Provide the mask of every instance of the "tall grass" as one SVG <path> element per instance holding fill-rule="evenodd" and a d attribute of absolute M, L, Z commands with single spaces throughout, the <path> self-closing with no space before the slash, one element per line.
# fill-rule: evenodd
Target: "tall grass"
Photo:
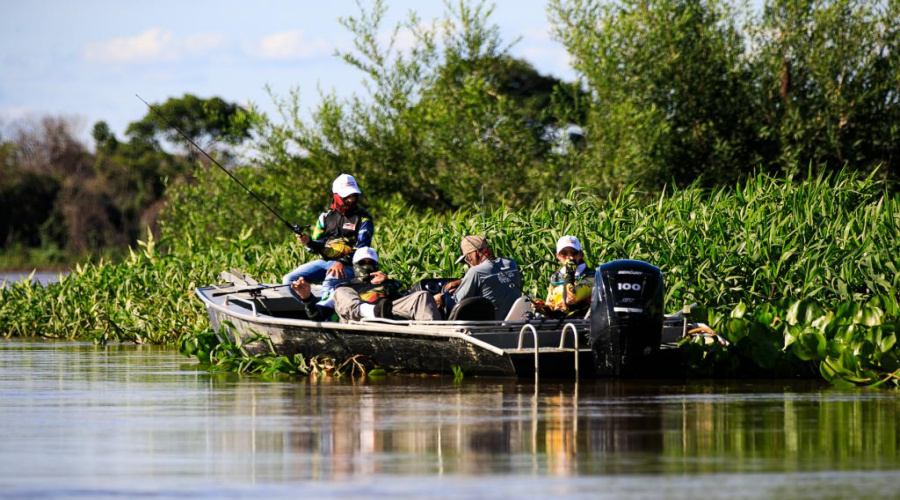
<path fill-rule="evenodd" d="M 580 237 L 590 264 L 625 258 L 644 260 L 660 267 L 666 277 L 666 309 L 675 310 L 694 302 L 726 315 L 738 308 L 753 310 L 809 299 L 833 311 L 843 302 L 863 304 L 877 297 L 885 303 L 895 303 L 900 289 L 900 199 L 874 179 L 841 172 L 834 176 L 821 176 L 800 183 L 761 175 L 731 187 L 708 191 L 695 186 L 668 191 L 653 197 L 630 189 L 614 197 L 600 197 L 574 189 L 567 198 L 538 200 L 531 209 L 515 211 L 496 206 L 483 211 L 477 207 L 448 214 L 413 212 L 397 200 L 373 209 L 376 225 L 374 244 L 388 273 L 408 284 L 425 277 L 460 275 L 463 270 L 454 264 L 462 235 L 485 233 L 497 253 L 517 259 L 523 269 L 523 288 L 529 293 L 542 294 L 556 265 L 553 254 L 556 239 L 565 233 Z M 259 214 L 246 198 L 225 197 L 226 190 L 207 192 L 221 195 L 204 207 L 219 206 L 219 212 L 191 211 L 175 190 L 172 213 L 160 242 L 149 237 L 121 263 L 100 262 L 81 266 L 61 282 L 44 287 L 22 282 L 0 290 L 0 333 L 7 337 L 37 335 L 54 338 L 133 341 L 177 345 L 209 328 L 204 311 L 192 294 L 194 287 L 215 282 L 217 273 L 234 266 L 271 283 L 307 257 L 288 232 L 258 235 L 239 223 L 236 213 Z M 892 331 L 897 321 L 895 309 L 887 308 L 877 323 Z M 186 186 L 183 191 L 194 198 L 203 186 Z M 786 352 L 791 345 L 782 340 L 779 348 Z M 886 351 L 897 352 L 892 343 Z"/>

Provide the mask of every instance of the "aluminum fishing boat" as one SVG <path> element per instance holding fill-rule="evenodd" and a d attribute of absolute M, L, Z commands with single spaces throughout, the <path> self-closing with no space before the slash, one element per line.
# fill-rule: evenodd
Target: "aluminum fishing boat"
<path fill-rule="evenodd" d="M 502 322 L 494 319 L 492 306 L 486 309 L 483 299 L 461 301 L 444 321 L 425 321 L 374 319 L 346 322 L 322 322 L 305 319 L 300 306 L 286 286 L 262 284 L 237 271 L 221 273 L 221 284 L 196 288 L 196 294 L 207 309 L 212 326 L 221 339 L 235 344 L 247 355 L 270 353 L 287 356 L 300 354 L 307 358 L 333 358 L 338 361 L 362 355 L 373 364 L 386 370 L 408 373 L 452 373 L 456 368 L 468 376 L 528 376 L 579 377 L 658 376 L 671 369 L 677 358 L 674 342 L 686 333 L 688 325 L 681 312 L 665 317 L 662 311 L 663 281 L 660 269 L 641 261 L 621 260 L 601 265 L 597 270 L 591 308 L 586 317 L 573 319 L 549 319 L 533 313 L 528 297 L 520 297 Z M 432 279 L 419 282 L 417 288 L 436 293 L 447 280 Z"/>

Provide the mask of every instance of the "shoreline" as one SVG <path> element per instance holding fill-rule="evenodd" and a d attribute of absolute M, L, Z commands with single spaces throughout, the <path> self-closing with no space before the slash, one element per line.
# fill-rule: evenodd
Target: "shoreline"
<path fill-rule="evenodd" d="M 37 267 L 33 268 L 21 267 L 14 267 L 12 268 L 0 268 L 0 275 L 21 274 L 27 275 L 33 273 L 36 275 L 59 274 L 70 274 L 75 267 Z"/>

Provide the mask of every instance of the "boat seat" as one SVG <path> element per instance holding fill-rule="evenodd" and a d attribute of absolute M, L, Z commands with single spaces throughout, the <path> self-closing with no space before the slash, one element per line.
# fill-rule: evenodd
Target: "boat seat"
<path fill-rule="evenodd" d="M 493 304 L 489 299 L 482 297 L 471 297 L 462 300 L 453 307 L 448 317 L 448 321 L 491 321 L 496 319 L 496 310 Z"/>
<path fill-rule="evenodd" d="M 530 299 L 525 296 L 521 296 L 514 302 L 506 316 L 505 321 L 511 322 L 526 321 L 526 314 L 532 310 Z"/>

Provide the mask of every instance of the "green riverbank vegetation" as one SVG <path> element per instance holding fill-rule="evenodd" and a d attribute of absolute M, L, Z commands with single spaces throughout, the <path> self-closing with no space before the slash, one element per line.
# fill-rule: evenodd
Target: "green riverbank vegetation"
<path fill-rule="evenodd" d="M 810 376 L 819 373 L 836 382 L 868 384 L 880 381 L 896 382 L 900 353 L 895 341 L 900 321 L 897 299 L 900 259 L 895 242 L 900 241 L 900 197 L 890 194 L 875 180 L 848 174 L 813 178 L 802 183 L 760 175 L 735 186 L 710 190 L 697 186 L 672 190 L 652 198 L 630 189 L 609 198 L 574 190 L 567 198 L 543 201 L 528 209 L 496 208 L 482 215 L 475 210 L 421 214 L 398 202 L 385 204 L 374 214 L 378 221 L 376 242 L 387 272 L 408 283 L 428 277 L 457 275 L 460 271 L 454 264 L 459 236 L 481 231 L 484 224 L 499 254 L 513 256 L 522 264 L 525 291 L 541 295 L 554 268 L 553 244 L 561 234 L 579 234 L 592 264 L 619 258 L 641 259 L 658 265 L 666 276 L 666 306 L 671 312 L 693 302 L 704 306 L 693 310 L 693 318 L 707 323 L 731 345 L 686 341 L 683 347 L 687 373 L 702 375 Z M 266 282 L 272 282 L 306 257 L 286 230 L 278 241 L 264 242 L 247 226 L 237 234 L 224 237 L 213 217 L 201 226 L 202 213 L 174 211 L 157 242 L 151 235 L 120 264 L 95 263 L 77 267 L 68 278 L 46 288 L 21 282 L 0 290 L 0 329 L 5 335 L 161 343 L 194 346 L 208 342 L 208 318 L 191 291 L 196 286 L 215 282 L 218 272 L 232 267 L 242 269 Z M 206 231 L 185 233 L 181 214 Z M 198 183 L 185 194 L 189 197 L 204 189 Z M 231 199 L 231 206 L 246 204 Z M 207 334 L 207 340 L 191 340 Z"/>
<path fill-rule="evenodd" d="M 516 258 L 523 267 L 525 291 L 541 294 L 554 266 L 553 243 L 562 233 L 580 236 L 591 264 L 622 258 L 646 260 L 664 270 L 667 311 L 696 303 L 692 318 L 709 324 L 726 343 L 683 342 L 684 373 L 703 376 L 821 376 L 835 384 L 898 385 L 898 315 L 900 216 L 896 181 L 900 180 L 900 5 L 896 2 L 768 0 L 760 13 L 724 0 L 625 0 L 614 4 L 582 0 L 550 0 L 547 12 L 556 36 L 570 55 L 579 80 L 571 83 L 537 73 L 528 62 L 512 57 L 485 3 L 448 4 L 448 17 L 428 23 L 413 14 L 397 26 L 417 41 L 406 52 L 380 41 L 386 5 L 380 1 L 341 21 L 354 38 L 354 47 L 337 55 L 364 75 L 368 94 L 346 98 L 325 94 L 318 108 L 304 114 L 300 89 L 277 97 L 278 116 L 187 95 L 160 104 L 160 109 L 201 145 L 220 144 L 212 150 L 237 177 L 293 222 L 309 224 L 328 200 L 331 180 L 342 172 L 356 175 L 376 223 L 375 244 L 389 273 L 403 281 L 460 274 L 453 264 L 460 235 L 485 232 L 499 253 Z M 31 156 L 23 135 L 2 141 L 3 247 L 55 247 L 66 251 L 119 246 L 124 257 L 83 262 L 63 281 L 44 288 L 20 282 L 0 290 L 0 334 L 177 345 L 213 365 L 263 373 L 326 371 L 327 361 L 270 359 L 248 362 L 221 356 L 192 288 L 214 282 L 219 271 L 237 267 L 268 283 L 308 258 L 281 224 L 149 112 L 119 141 L 102 123 L 94 126 L 95 152 L 75 148 L 79 154 Z M 13 209 L 31 199 L 44 201 L 20 218 Z M 38 151 L 53 151 L 54 141 L 39 142 Z M 243 158 L 235 152 L 239 145 L 253 153 Z"/>

